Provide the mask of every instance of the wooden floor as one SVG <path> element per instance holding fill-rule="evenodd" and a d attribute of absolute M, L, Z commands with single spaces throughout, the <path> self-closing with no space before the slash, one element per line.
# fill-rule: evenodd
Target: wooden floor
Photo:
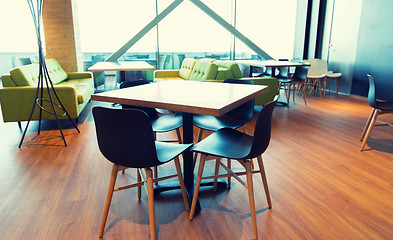
<path fill-rule="evenodd" d="M 300 97 L 288 107 L 276 107 L 273 116 L 272 138 L 269 148 L 263 156 L 273 204 L 273 208 L 269 211 L 259 175 L 254 176 L 254 183 L 259 239 L 296 239 L 355 239 L 393 239 L 393 127 L 378 127 L 371 134 L 366 151 L 361 152 L 359 139 L 370 110 L 367 102 L 344 96 L 332 96 L 322 97 L 310 96 L 306 107 Z M 18 149 L 21 133 L 16 123 L 0 123 L 0 239 L 41 239 L 57 240 L 66 239 L 97 239 L 111 168 L 111 164 L 101 156 L 97 146 L 93 119 L 90 114 L 92 105 L 99 105 L 93 101 L 82 114 L 79 135 L 67 121 L 63 122 L 68 147 L 64 147 L 55 123 L 45 121 L 41 134 L 36 137 L 37 123 L 32 124 L 22 148 Z M 200 199 L 202 211 L 193 221 L 189 221 L 179 190 L 162 193 L 155 199 L 157 231 L 158 239 L 251 239 L 252 231 L 247 190 L 233 180 L 231 188 L 213 192 L 211 187 L 201 188 Z M 137 200 L 136 189 L 115 193 L 109 214 L 107 225 L 103 239 L 149 239 L 148 201 L 144 191 L 141 202 Z M 135 171 L 129 169 L 124 176 L 119 173 L 119 184 L 135 179 Z M 174 166 L 160 168 L 160 173 L 174 171 Z M 251 133 L 255 121 L 246 126 Z M 385 115 L 385 119 L 393 121 L 392 116 Z M 174 134 L 159 136 L 175 138 Z M 213 169 L 212 161 L 209 166 Z"/>

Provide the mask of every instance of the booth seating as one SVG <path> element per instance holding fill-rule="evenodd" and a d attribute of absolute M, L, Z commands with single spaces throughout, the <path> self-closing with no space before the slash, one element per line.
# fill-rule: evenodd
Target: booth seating
<path fill-rule="evenodd" d="M 2 83 L 2 88 L 0 88 L 0 100 L 3 118 L 4 122 L 15 122 L 28 121 L 30 113 L 32 109 L 36 94 L 39 75 L 39 62 L 27 65 L 18 67 L 11 70 L 9 74 L 3 75 L 1 79 Z M 86 72 L 65 72 L 56 59 L 48 59 L 46 62 L 48 72 L 57 94 L 68 113 L 72 119 L 77 119 L 79 115 L 89 101 L 91 96 L 94 92 L 94 87 L 93 74 Z M 50 120 L 55 119 L 55 116 L 42 110 L 42 120 Z M 39 120 L 40 108 L 36 106 L 31 120 Z M 52 107 L 50 102 L 44 101 L 42 106 L 52 112 Z M 43 99 L 50 99 L 46 87 L 43 92 Z M 56 97 L 52 91 L 52 98 L 55 105 L 59 105 Z M 59 114 L 64 113 L 57 106 L 55 106 Z M 69 117 L 65 116 L 59 116 L 60 119 L 66 119 Z M 36 97 L 40 98 L 40 94 Z M 44 88 L 46 86 L 44 81 Z"/>
<path fill-rule="evenodd" d="M 227 79 L 237 79 L 252 80 L 257 85 L 267 85 L 269 88 L 267 92 L 255 98 L 255 105 L 264 105 L 273 100 L 278 93 L 278 88 L 279 84 L 277 78 L 271 77 L 265 77 L 243 78 L 242 73 L 237 63 L 233 61 L 227 61 L 217 60 L 210 58 L 203 58 L 198 60 L 189 58 L 185 58 L 179 70 L 156 70 L 154 73 L 154 81 L 169 80 L 169 79 L 182 80 L 200 80 L 212 82 L 221 82 Z"/>

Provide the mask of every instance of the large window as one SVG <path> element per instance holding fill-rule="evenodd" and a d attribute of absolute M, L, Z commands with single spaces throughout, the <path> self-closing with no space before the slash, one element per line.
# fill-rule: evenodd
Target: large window
<path fill-rule="evenodd" d="M 267 53 L 275 59 L 284 58 L 291 59 L 293 54 L 296 17 L 297 0 L 277 0 L 273 1 L 267 0 L 248 0 L 246 1 L 237 1 L 236 13 L 237 17 L 236 23 L 236 27 L 239 31 Z M 242 57 L 256 55 L 245 45 L 236 40 L 236 55 Z"/>
<path fill-rule="evenodd" d="M 195 58 L 208 57 L 223 59 L 230 59 L 234 50 L 235 58 L 258 58 L 255 47 L 249 47 L 251 42 L 274 58 L 292 58 L 293 52 L 297 0 L 199 0 L 196 5 L 191 1 L 184 0 L 158 24 L 158 29 L 155 25 L 147 31 L 146 26 L 176 0 L 147 0 L 141 1 L 119 0 L 77 0 L 79 19 L 78 23 L 81 39 L 81 47 L 85 60 L 91 64 L 95 61 L 102 61 L 117 51 L 131 39 L 138 40 L 117 60 L 122 61 L 137 59 L 148 59 L 155 64 L 159 62 L 158 68 L 178 68 L 183 57 L 191 57 Z M 0 14 L 0 31 L 8 37 L 3 36 L 0 46 L 0 55 L 11 51 L 14 57 L 20 53 L 36 53 L 37 46 L 33 23 L 26 1 L 10 1 L 0 0 L 0 9 L 8 9 Z M 234 25 L 239 32 L 250 41 L 244 43 L 234 38 L 233 34 L 221 25 L 226 22 Z M 220 17 L 214 19 L 206 13 L 210 9 Z M 158 52 L 160 57 L 157 59 Z"/>
<path fill-rule="evenodd" d="M 191 2 L 186 1 L 182 3 L 175 9 L 164 19 L 159 24 L 159 45 L 160 53 L 166 56 L 166 58 L 173 58 L 173 68 L 178 68 L 178 62 L 177 55 L 181 54 L 181 56 L 197 58 L 209 57 L 219 59 L 229 59 L 231 34 L 222 27 Z M 220 5 L 225 7 L 225 2 L 231 2 L 227 0 L 221 0 L 219 1 L 209 1 L 212 8 L 218 8 Z M 230 8 L 226 8 L 228 11 L 230 14 Z"/>

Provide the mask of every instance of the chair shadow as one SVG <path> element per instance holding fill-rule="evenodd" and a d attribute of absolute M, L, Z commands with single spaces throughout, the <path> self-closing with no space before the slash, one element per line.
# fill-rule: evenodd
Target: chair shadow
<path fill-rule="evenodd" d="M 110 209 L 110 214 L 114 215 L 116 216 L 114 220 L 107 223 L 104 234 L 109 231 L 121 221 L 125 221 L 136 224 L 149 226 L 149 211 L 147 194 L 145 192 L 144 188 L 142 188 L 142 196 L 141 200 L 137 200 L 137 188 L 132 189 L 119 193 L 119 198 L 114 202 L 113 200 Z M 171 223 L 180 217 L 180 216 L 185 214 L 184 217 L 188 218 L 188 212 L 186 211 L 180 190 L 171 190 L 173 191 L 163 192 L 158 195 L 154 195 L 156 234 L 159 235 L 160 225 Z"/>
<path fill-rule="evenodd" d="M 375 150 L 388 153 L 393 154 L 393 139 L 389 139 L 373 138 L 370 136 L 367 141 L 367 146 L 368 144 L 369 148 L 364 150 L 367 151 Z"/>

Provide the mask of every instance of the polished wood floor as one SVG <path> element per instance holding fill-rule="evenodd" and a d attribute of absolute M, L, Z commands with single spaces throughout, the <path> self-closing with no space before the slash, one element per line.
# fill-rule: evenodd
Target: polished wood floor
<path fill-rule="evenodd" d="M 393 127 L 377 127 L 371 134 L 366 151 L 361 152 L 359 139 L 370 110 L 366 101 L 343 96 L 332 95 L 321 98 L 309 95 L 306 107 L 300 97 L 288 107 L 276 107 L 273 116 L 272 138 L 269 148 L 263 156 L 272 199 L 273 208 L 268 211 L 260 176 L 254 176 L 258 229 L 259 239 L 324 239 L 328 240 L 339 239 L 367 240 L 374 239 L 393 239 Z M 101 156 L 97 146 L 91 108 L 96 103 L 92 102 L 82 114 L 79 135 L 66 120 L 63 124 L 68 146 L 64 147 L 55 122 L 44 122 L 41 134 L 37 137 L 37 123 L 31 125 L 22 148 L 18 150 L 18 144 L 22 134 L 16 123 L 0 124 L 0 239 L 30 240 L 39 239 L 57 240 L 66 239 L 97 239 L 111 168 L 111 164 Z M 189 221 L 179 190 L 162 193 L 155 199 L 157 231 L 158 239 L 251 239 L 252 231 L 247 190 L 233 180 L 230 189 L 221 189 L 214 193 L 211 187 L 205 187 L 200 191 L 201 212 L 193 221 Z M 109 214 L 107 225 L 103 239 L 149 239 L 148 202 L 144 190 L 141 201 L 137 200 L 136 189 L 115 193 Z M 129 169 L 124 175 L 119 174 L 119 184 L 135 179 L 135 171 Z M 160 173 L 175 171 L 173 166 L 160 168 Z M 175 134 L 159 135 L 160 138 L 175 138 Z M 247 125 L 248 131 L 252 131 L 254 122 Z M 385 120 L 393 121 L 392 116 L 385 115 Z"/>

